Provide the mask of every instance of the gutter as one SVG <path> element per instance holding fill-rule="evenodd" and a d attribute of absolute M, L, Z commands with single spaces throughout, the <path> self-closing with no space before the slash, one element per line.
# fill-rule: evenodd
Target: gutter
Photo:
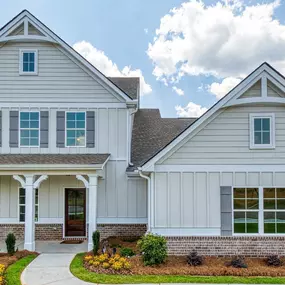
<path fill-rule="evenodd" d="M 138 169 L 139 176 L 147 180 L 147 202 L 148 200 L 147 209 L 148 216 L 147 219 L 148 220 L 147 227 L 147 232 L 151 232 L 151 205 L 150 201 L 151 191 L 151 178 L 148 176 L 144 175 L 140 167 Z"/>

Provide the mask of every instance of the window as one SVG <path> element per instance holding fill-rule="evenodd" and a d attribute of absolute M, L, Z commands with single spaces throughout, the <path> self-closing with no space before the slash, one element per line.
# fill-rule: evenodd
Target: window
<path fill-rule="evenodd" d="M 275 146 L 275 125 L 274 114 L 251 114 L 250 117 L 250 148 L 254 149 L 263 148 L 274 148 Z"/>
<path fill-rule="evenodd" d="M 19 221 L 21 222 L 25 222 L 25 188 L 20 188 L 19 191 Z M 35 189 L 35 220 L 37 223 L 38 219 L 38 214 L 39 204 L 38 193 L 38 189 Z"/>
<path fill-rule="evenodd" d="M 233 233 L 238 234 L 285 234 L 285 188 L 266 188 L 259 187 L 255 188 L 233 188 Z"/>
<path fill-rule="evenodd" d="M 233 192 L 234 202 L 233 201 L 234 209 L 234 233 L 258 233 L 258 227 L 259 193 L 258 188 L 235 188 Z"/>
<path fill-rule="evenodd" d="M 29 75 L 36 75 L 38 71 L 37 69 L 37 65 L 38 55 L 37 50 L 20 50 L 20 64 L 19 68 L 20 74 Z"/>
<path fill-rule="evenodd" d="M 280 233 L 284 234 L 285 232 L 285 188 L 264 188 L 264 233 L 273 234 Z"/>
<path fill-rule="evenodd" d="M 75 146 L 82 146 L 84 147 L 86 143 L 86 128 L 85 130 L 86 124 L 86 116 L 85 112 L 66 112 L 66 146 L 72 147 Z"/>
<path fill-rule="evenodd" d="M 39 118 L 39 112 L 20 112 L 20 146 L 33 146 L 31 147 L 39 146 L 39 136 L 40 132 L 39 125 L 40 125 Z"/>

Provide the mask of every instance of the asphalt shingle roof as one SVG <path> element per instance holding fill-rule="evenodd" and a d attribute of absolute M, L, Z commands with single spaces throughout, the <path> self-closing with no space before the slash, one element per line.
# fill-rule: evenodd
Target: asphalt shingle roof
<path fill-rule="evenodd" d="M 142 165 L 156 154 L 161 150 L 193 123 L 195 122 L 197 118 L 161 118 L 159 109 L 139 109 L 135 115 L 133 129 L 132 137 L 132 141 L 131 162 L 135 165 L 128 167 L 127 171 L 133 171 L 138 167 Z"/>
<path fill-rule="evenodd" d="M 108 77 L 112 82 L 129 96 L 132 100 L 138 99 L 139 93 L 139 84 L 140 80 L 139 77 Z"/>
<path fill-rule="evenodd" d="M 0 165 L 13 164 L 77 164 L 90 165 L 103 164 L 108 158 L 111 154 L 0 154 Z"/>

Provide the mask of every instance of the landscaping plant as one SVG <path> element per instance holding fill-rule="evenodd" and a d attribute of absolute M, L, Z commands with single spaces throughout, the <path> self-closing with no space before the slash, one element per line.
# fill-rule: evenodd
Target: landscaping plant
<path fill-rule="evenodd" d="M 2 285 L 3 284 L 4 285 L 4 273 L 6 268 L 5 269 L 5 265 L 1 264 L 0 265 L 0 285 Z"/>
<path fill-rule="evenodd" d="M 279 257 L 280 256 L 274 255 L 272 255 L 268 257 L 267 256 L 266 263 L 269 266 L 282 266 L 283 262 L 282 261 Z"/>
<path fill-rule="evenodd" d="M 139 249 L 142 254 L 144 265 L 154 265 L 164 263 L 167 257 L 167 251 L 166 240 L 163 236 L 156 235 L 149 233 L 151 234 L 147 234 L 140 239 L 137 244 Z"/>
<path fill-rule="evenodd" d="M 187 263 L 192 266 L 198 266 L 203 264 L 203 257 L 198 255 L 199 254 L 195 251 L 192 251 L 187 257 Z"/>
<path fill-rule="evenodd" d="M 233 258 L 230 263 L 231 266 L 235 268 L 246 268 L 248 267 L 246 263 L 245 264 L 245 260 L 244 257 L 233 257 Z"/>
<path fill-rule="evenodd" d="M 121 248 L 120 253 L 120 255 L 126 257 L 130 257 L 135 255 L 134 251 L 130 248 L 124 247 L 126 248 Z"/>
<path fill-rule="evenodd" d="M 16 237 L 15 236 L 13 233 L 9 233 L 7 236 L 6 240 L 5 241 L 8 254 L 13 255 L 15 252 Z"/>
<path fill-rule="evenodd" d="M 100 243 L 100 233 L 97 229 L 95 232 L 94 231 L 92 236 L 93 242 L 93 254 L 96 255 L 97 255 L 99 249 Z"/>

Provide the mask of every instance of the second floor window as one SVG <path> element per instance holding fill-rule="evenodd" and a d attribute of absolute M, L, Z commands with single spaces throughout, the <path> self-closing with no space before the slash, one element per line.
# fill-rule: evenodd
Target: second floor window
<path fill-rule="evenodd" d="M 21 50 L 20 53 L 20 74 L 25 75 L 37 75 L 38 72 L 37 67 L 37 50 Z"/>
<path fill-rule="evenodd" d="M 39 132 L 40 134 L 39 125 L 39 112 L 20 112 L 20 146 L 33 146 L 31 147 L 39 146 Z"/>
<path fill-rule="evenodd" d="M 80 146 L 84 147 L 86 144 L 86 113 L 84 112 L 66 112 L 66 146 L 71 147 L 76 146 Z"/>

